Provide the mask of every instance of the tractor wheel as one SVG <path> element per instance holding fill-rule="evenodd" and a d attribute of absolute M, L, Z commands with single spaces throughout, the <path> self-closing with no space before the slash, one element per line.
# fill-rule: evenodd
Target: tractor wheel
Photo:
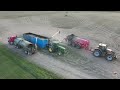
<path fill-rule="evenodd" d="M 52 52 L 52 48 L 50 48 L 48 49 L 51 54 Z"/>
<path fill-rule="evenodd" d="M 100 57 L 102 53 L 101 52 L 100 50 L 95 50 L 94 49 L 93 54 L 95 57 Z"/>
<path fill-rule="evenodd" d="M 113 60 L 113 56 L 110 54 L 108 54 L 105 58 L 107 59 L 105 60 L 112 61 Z"/>

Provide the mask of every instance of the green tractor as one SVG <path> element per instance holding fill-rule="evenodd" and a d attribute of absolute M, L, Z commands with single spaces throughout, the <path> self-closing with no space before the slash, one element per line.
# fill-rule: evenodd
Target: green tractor
<path fill-rule="evenodd" d="M 59 55 L 65 54 L 66 50 L 66 48 L 61 45 L 59 41 L 53 40 L 55 41 L 50 41 L 49 45 L 48 46 L 48 51 L 51 53 L 57 53 Z"/>
<path fill-rule="evenodd" d="M 111 49 L 106 48 L 108 47 L 106 44 L 100 43 L 98 47 L 93 50 L 93 55 L 96 57 L 105 57 L 106 60 L 111 61 L 114 59 L 117 59 L 117 56 L 115 55 L 115 51 L 114 53 Z"/>

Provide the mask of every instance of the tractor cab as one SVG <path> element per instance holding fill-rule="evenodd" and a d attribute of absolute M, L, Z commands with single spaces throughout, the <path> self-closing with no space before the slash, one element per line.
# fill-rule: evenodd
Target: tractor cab
<path fill-rule="evenodd" d="M 50 42 L 49 48 L 49 52 L 55 52 L 59 55 L 66 53 L 65 52 L 65 48 L 61 45 L 59 41 L 55 40 L 54 40 Z"/>
<path fill-rule="evenodd" d="M 14 40 L 18 37 L 16 36 L 10 36 L 12 37 L 8 37 L 8 41 L 11 46 L 14 42 Z"/>
<path fill-rule="evenodd" d="M 106 51 L 108 46 L 107 45 L 107 44 L 100 43 L 98 47 L 100 49 L 103 51 Z"/>

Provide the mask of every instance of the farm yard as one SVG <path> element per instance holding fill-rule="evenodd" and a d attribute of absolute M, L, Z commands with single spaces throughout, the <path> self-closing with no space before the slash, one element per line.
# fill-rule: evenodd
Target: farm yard
<path fill-rule="evenodd" d="M 6 46 L 4 48 L 0 46 L 0 60 L 1 64 L 0 69 L 0 78 L 38 78 L 37 77 L 33 77 L 39 72 L 33 71 L 31 65 L 26 65 L 31 63 L 33 65 L 33 68 L 38 68 L 39 66 L 45 69 L 46 74 L 39 74 L 38 77 L 39 78 L 44 78 L 44 75 L 47 74 L 49 79 L 50 78 L 59 78 L 55 75 L 58 75 L 66 79 L 116 79 L 120 78 L 120 24 L 120 13 L 118 12 L 113 12 L 91 11 L 68 11 L 67 16 L 65 16 L 65 11 L 12 11 L 1 11 L 0 14 L 0 42 L 1 44 Z M 67 50 L 67 54 L 60 56 L 48 52 L 44 50 L 39 50 L 34 54 L 30 56 L 24 54 L 21 49 L 16 49 L 15 47 L 8 44 L 8 37 L 15 35 L 20 36 L 25 33 L 31 32 L 32 33 L 39 34 L 44 36 L 51 37 L 55 32 L 60 31 L 60 34 L 59 34 L 53 38 L 60 40 L 63 43 Z M 83 49 L 79 49 L 72 47 L 68 45 L 67 44 L 64 39 L 67 35 L 71 35 L 69 34 L 74 34 L 82 38 L 88 39 L 90 42 L 90 48 L 95 48 L 100 42 L 107 44 L 109 48 L 116 52 L 117 56 L 117 59 L 112 61 L 107 61 L 104 57 L 97 58 L 99 57 L 94 57 L 91 52 L 91 51 Z M 16 69 L 15 68 L 17 64 L 21 65 L 23 63 L 20 61 L 25 61 L 25 65 L 22 67 L 28 67 L 27 71 L 21 71 L 24 69 L 21 69 L 18 65 L 17 67 L 18 69 L 14 74 L 13 71 L 10 72 L 10 70 Z M 17 58 L 18 55 L 18 61 L 17 59 L 13 60 L 9 60 L 6 54 L 3 54 L 7 48 L 13 53 L 17 55 L 15 55 L 11 54 L 12 58 Z M 6 77 L 2 77 L 2 72 L 5 74 L 12 73 L 10 76 L 6 75 Z M 18 71 L 20 71 L 25 74 L 25 76 L 21 76 Z M 8 72 L 4 70 L 5 67 L 9 69 L 9 71 L 9 72 Z M 12 67 L 8 68 L 9 64 L 13 65 L 13 69 Z M 20 57 L 25 59 L 26 60 L 21 60 L 19 59 Z M 52 75 L 48 74 L 52 72 Z"/>

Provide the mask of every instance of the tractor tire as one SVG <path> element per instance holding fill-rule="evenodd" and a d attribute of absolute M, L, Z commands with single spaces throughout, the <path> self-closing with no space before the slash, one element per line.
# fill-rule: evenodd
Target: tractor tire
<path fill-rule="evenodd" d="M 105 59 L 106 57 L 106 60 L 111 61 L 112 61 L 114 57 L 110 54 L 106 55 Z"/>
<path fill-rule="evenodd" d="M 98 57 L 100 57 L 102 54 L 103 53 L 99 50 L 94 50 L 93 52 L 93 56 Z"/>

